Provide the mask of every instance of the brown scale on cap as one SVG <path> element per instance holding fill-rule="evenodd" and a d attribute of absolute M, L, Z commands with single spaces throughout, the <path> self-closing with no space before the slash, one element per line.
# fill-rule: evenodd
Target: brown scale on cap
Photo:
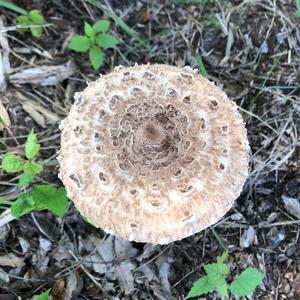
<path fill-rule="evenodd" d="M 163 65 L 137 65 L 129 68 L 118 67 L 111 73 L 101 77 L 75 96 L 76 100 L 69 115 L 62 124 L 61 152 L 59 156 L 60 166 L 60 177 L 65 185 L 69 196 L 78 208 L 92 223 L 108 232 L 130 240 L 159 244 L 163 244 L 189 236 L 204 229 L 217 221 L 229 210 L 240 193 L 248 173 L 248 165 L 249 147 L 244 124 L 235 104 L 216 86 L 188 67 L 182 68 Z"/>

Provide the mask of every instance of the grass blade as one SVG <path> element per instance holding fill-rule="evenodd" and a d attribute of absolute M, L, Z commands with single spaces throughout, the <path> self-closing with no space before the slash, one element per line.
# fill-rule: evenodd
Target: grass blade
<path fill-rule="evenodd" d="M 198 64 L 202 75 L 207 78 L 208 77 L 208 73 L 206 69 L 202 59 L 200 55 L 199 54 L 196 58 L 197 64 Z"/>
<path fill-rule="evenodd" d="M 130 36 L 148 50 L 150 51 L 151 49 L 149 45 L 144 41 L 140 38 L 140 36 L 118 17 L 114 14 L 110 12 L 95 0 L 87 0 L 87 2 L 88 2 L 101 10 L 105 15 L 109 17 L 121 28 Z"/>
<path fill-rule="evenodd" d="M 11 10 L 23 15 L 27 15 L 27 11 L 7 1 L 1 0 L 0 1 L 0 6 L 4 7 Z"/>

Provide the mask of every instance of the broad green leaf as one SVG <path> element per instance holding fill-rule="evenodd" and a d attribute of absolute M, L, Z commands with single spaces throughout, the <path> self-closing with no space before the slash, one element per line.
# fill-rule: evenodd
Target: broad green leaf
<path fill-rule="evenodd" d="M 84 31 L 87 37 L 88 35 L 89 39 L 90 37 L 93 42 L 94 38 L 94 33 L 92 27 L 88 22 L 84 22 Z"/>
<path fill-rule="evenodd" d="M 48 289 L 47 291 L 38 295 L 34 297 L 34 300 L 47 300 L 49 299 L 49 295 L 51 291 L 51 289 Z"/>
<path fill-rule="evenodd" d="M 19 179 L 18 185 L 20 186 L 18 187 L 25 187 L 34 180 L 34 175 L 30 175 L 30 174 L 23 173 Z"/>
<path fill-rule="evenodd" d="M 25 145 L 25 154 L 28 159 L 32 159 L 35 158 L 38 153 L 40 149 L 40 145 L 38 144 L 37 143 L 37 139 L 36 135 L 32 129 L 27 138 Z"/>
<path fill-rule="evenodd" d="M 24 161 L 19 155 L 11 154 L 9 154 L 5 156 L 2 161 L 1 168 L 6 172 L 10 173 L 14 173 L 22 171 L 23 167 Z"/>
<path fill-rule="evenodd" d="M 213 264 L 208 264 L 204 266 L 204 268 L 206 272 L 210 282 L 212 283 L 217 287 L 220 281 L 222 281 L 229 272 L 229 269 L 227 265 L 223 263 L 211 263 Z"/>
<path fill-rule="evenodd" d="M 227 297 L 228 297 L 228 286 L 225 280 L 225 278 L 223 278 L 223 279 L 219 281 L 218 285 L 216 287 L 217 290 L 222 296 Z"/>
<path fill-rule="evenodd" d="M 35 204 L 35 208 L 39 210 L 47 209 L 52 212 L 56 215 L 62 217 L 64 214 L 67 207 L 68 200 L 67 198 L 66 191 L 63 189 L 57 189 L 54 187 L 50 185 L 34 185 L 33 187 L 32 196 Z"/>
<path fill-rule="evenodd" d="M 46 23 L 44 18 L 43 16 L 38 10 L 34 9 L 35 10 L 31 10 L 28 15 L 29 18 L 32 22 L 32 24 L 39 25 L 45 24 Z"/>
<path fill-rule="evenodd" d="M 20 26 L 28 26 L 30 25 L 30 21 L 28 17 L 23 15 L 16 17 L 16 19 L 17 25 Z M 18 28 L 18 30 L 22 33 L 26 32 L 29 29 L 24 27 L 25 28 Z"/>
<path fill-rule="evenodd" d="M 297 10 L 299 10 L 300 12 L 300 0 L 296 0 L 296 4 Z"/>
<path fill-rule="evenodd" d="M 30 30 L 33 36 L 37 38 L 40 38 L 42 36 L 43 32 L 43 28 L 41 27 L 37 27 L 37 25 L 31 24 L 34 26 L 30 26 Z"/>
<path fill-rule="evenodd" d="M 71 40 L 68 46 L 69 49 L 79 52 L 84 52 L 88 51 L 91 45 L 89 38 L 83 35 L 75 35 Z"/>
<path fill-rule="evenodd" d="M 300 10 L 299 10 L 294 13 L 294 17 L 300 18 Z"/>
<path fill-rule="evenodd" d="M 101 21 L 97 21 L 92 27 L 95 34 L 101 32 L 105 33 L 109 28 L 110 24 L 111 23 L 107 20 L 99 20 Z"/>
<path fill-rule="evenodd" d="M 43 170 L 43 166 L 40 164 L 33 161 L 25 161 L 23 168 L 25 174 L 29 175 L 33 175 L 41 173 Z"/>
<path fill-rule="evenodd" d="M 212 285 L 209 281 L 207 276 L 202 276 L 204 277 L 199 278 L 193 285 L 187 296 L 184 298 L 187 299 L 191 298 L 205 294 L 209 292 L 213 289 L 214 289 L 214 285 Z"/>
<path fill-rule="evenodd" d="M 34 202 L 32 196 L 25 193 L 21 193 L 18 198 L 12 203 L 11 208 L 11 214 L 15 217 L 19 217 L 33 210 L 34 208 Z"/>
<path fill-rule="evenodd" d="M 98 34 L 96 37 L 96 42 L 100 47 L 107 48 L 111 48 L 117 45 L 119 41 L 118 40 L 117 38 L 112 35 L 108 34 Z"/>
<path fill-rule="evenodd" d="M 229 288 L 232 294 L 239 297 L 246 296 L 250 295 L 261 282 L 264 278 L 264 274 L 256 269 L 254 268 L 247 268 L 247 269 L 243 271 L 240 275 L 238 275 L 230 285 Z"/>
<path fill-rule="evenodd" d="M 99 69 L 103 64 L 104 57 L 103 53 L 101 49 L 95 46 L 94 46 L 90 48 L 89 53 L 89 57 L 92 65 L 95 70 Z"/>
<path fill-rule="evenodd" d="M 30 23 L 30 21 L 28 17 L 23 15 L 19 16 L 16 18 L 17 24 L 18 25 L 29 25 Z"/>

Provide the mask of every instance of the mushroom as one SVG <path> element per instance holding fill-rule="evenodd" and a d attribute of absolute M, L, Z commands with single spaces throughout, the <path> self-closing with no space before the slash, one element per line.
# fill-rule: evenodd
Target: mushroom
<path fill-rule="evenodd" d="M 82 214 L 96 226 L 109 233 L 131 240 L 156 244 L 164 244 L 187 237 L 204 229 L 218 221 L 232 206 L 242 189 L 248 174 L 249 148 L 245 126 L 234 102 L 228 99 L 224 92 L 189 67 L 183 68 L 165 65 L 136 65 L 132 67 L 116 67 L 114 71 L 89 84 L 84 91 L 75 94 L 75 102 L 68 116 L 61 125 L 62 134 L 60 154 L 58 158 L 60 163 L 60 176 L 71 199 Z"/>

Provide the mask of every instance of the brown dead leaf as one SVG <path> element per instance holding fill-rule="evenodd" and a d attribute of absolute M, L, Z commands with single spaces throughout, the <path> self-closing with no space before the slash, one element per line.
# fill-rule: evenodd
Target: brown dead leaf
<path fill-rule="evenodd" d="M 0 101 L 0 131 L 4 129 L 4 127 L 7 127 L 11 125 L 11 122 L 8 114 L 3 104 L 2 103 L 1 98 Z"/>
<path fill-rule="evenodd" d="M 300 295 L 300 273 L 298 273 L 293 281 L 292 286 L 294 288 L 295 292 L 299 297 Z"/>
<path fill-rule="evenodd" d="M 23 109 L 31 116 L 33 120 L 37 122 L 41 127 L 45 128 L 47 123 L 54 123 L 60 120 L 60 119 L 57 115 L 50 111 L 45 108 L 39 104 L 35 102 L 29 101 L 24 101 L 22 104 Z"/>
<path fill-rule="evenodd" d="M 0 256 L 0 265 L 3 266 L 7 266 L 15 268 L 21 268 L 24 264 L 24 263 L 23 259 L 18 257 L 15 255 L 11 253 L 10 254 L 2 256 Z"/>
<path fill-rule="evenodd" d="M 57 300 L 63 300 L 65 297 L 65 282 L 63 278 L 60 279 L 54 283 L 51 293 L 52 297 Z"/>

